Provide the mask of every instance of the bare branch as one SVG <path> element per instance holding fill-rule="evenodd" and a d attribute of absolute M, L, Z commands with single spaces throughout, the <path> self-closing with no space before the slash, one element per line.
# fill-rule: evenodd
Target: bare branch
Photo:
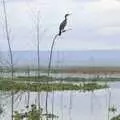
<path fill-rule="evenodd" d="M 51 69 L 52 58 L 53 50 L 55 43 L 56 40 L 59 35 L 58 32 L 54 37 L 52 43 L 50 51 L 49 61 L 48 68 L 48 78 L 50 77 L 50 73 Z M 48 120 L 48 92 L 47 90 L 46 97 L 46 112 L 47 116 L 46 114 L 46 120 Z M 72 29 L 67 29 L 65 30 L 64 30 L 60 33 L 64 33 Z M 53 113 L 53 106 L 54 104 L 52 102 L 52 115 Z M 48 79 L 47 81 L 47 86 L 49 82 L 49 81 Z M 53 97 L 54 95 L 54 90 L 53 92 Z M 51 119 L 53 120 L 53 118 Z M 54 101 L 54 98 L 53 99 Z"/>

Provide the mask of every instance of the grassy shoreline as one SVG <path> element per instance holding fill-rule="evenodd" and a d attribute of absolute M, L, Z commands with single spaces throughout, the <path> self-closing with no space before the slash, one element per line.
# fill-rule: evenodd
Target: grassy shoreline
<path fill-rule="evenodd" d="M 29 91 L 27 90 L 32 91 L 57 91 L 72 90 L 76 90 L 91 91 L 98 89 L 103 89 L 109 87 L 105 84 L 99 84 L 94 82 L 86 83 L 79 83 L 77 84 L 69 82 L 67 83 L 62 82 L 60 83 L 56 82 L 58 83 L 55 82 L 51 83 L 53 82 L 48 82 L 48 85 L 45 81 L 43 82 L 31 81 L 29 82 L 21 80 L 21 77 L 19 80 L 18 77 L 16 81 L 16 79 L 13 81 L 6 79 L 0 80 L 0 90 L 7 91 L 12 91 L 10 90 L 19 91 Z"/>
<path fill-rule="evenodd" d="M 44 75 L 39 77 L 35 76 L 28 76 L 30 77 L 26 76 L 20 76 L 14 77 L 14 81 L 29 82 L 39 82 L 37 83 L 42 82 L 44 83 L 48 81 L 53 82 L 65 82 L 70 83 L 77 82 L 75 83 L 86 82 L 84 83 L 89 82 L 100 82 L 98 83 L 103 82 L 120 82 L 120 78 L 108 78 L 110 77 L 106 78 L 96 78 L 98 77 L 92 78 L 87 78 L 73 77 L 68 77 L 62 78 L 58 77 L 60 78 L 50 77 Z M 9 77 L 0 77 L 0 81 L 8 81 L 12 78 Z"/>

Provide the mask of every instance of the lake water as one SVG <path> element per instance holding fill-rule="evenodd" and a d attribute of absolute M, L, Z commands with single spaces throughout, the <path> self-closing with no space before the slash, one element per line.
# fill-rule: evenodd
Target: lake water
<path fill-rule="evenodd" d="M 58 116 L 59 116 L 58 120 L 108 120 L 108 114 L 109 102 L 109 98 L 111 98 L 110 101 L 110 105 L 111 107 L 114 106 L 117 108 L 117 112 L 115 114 L 111 113 L 110 114 L 110 118 L 120 113 L 120 82 L 116 82 L 112 83 L 108 83 L 110 84 L 110 88 L 109 89 L 97 90 L 93 92 L 89 92 L 73 91 L 64 91 L 62 92 L 58 91 L 54 92 L 54 114 Z M 38 93 L 36 92 L 29 92 L 31 93 L 25 92 L 18 92 L 14 97 L 14 110 L 22 111 L 23 112 L 26 105 L 37 104 L 38 104 Z M 0 95 L 0 104 L 4 111 L 0 116 L 0 120 L 11 120 L 11 98 L 10 93 L 5 92 L 1 92 Z M 45 110 L 45 97 L 46 93 L 45 92 L 41 92 L 40 97 L 41 95 L 40 103 L 43 109 Z M 49 113 L 51 113 L 52 109 L 52 99 L 53 93 L 49 92 L 48 107 Z M 28 101 L 28 97 L 30 98 Z"/>
<path fill-rule="evenodd" d="M 70 51 L 55 51 L 54 49 L 52 59 L 54 62 L 51 64 L 54 66 L 60 67 L 74 66 L 107 66 L 112 66 L 116 67 L 120 66 L 120 50 L 94 50 Z M 13 51 L 13 59 L 15 63 L 15 66 L 31 66 L 36 65 L 37 61 L 37 52 L 35 51 Z M 40 51 L 40 62 L 42 66 L 48 66 L 49 54 L 51 53 L 48 51 Z M 2 52 L 1 50 L 1 54 L 4 59 L 9 61 L 8 52 L 6 51 Z"/>

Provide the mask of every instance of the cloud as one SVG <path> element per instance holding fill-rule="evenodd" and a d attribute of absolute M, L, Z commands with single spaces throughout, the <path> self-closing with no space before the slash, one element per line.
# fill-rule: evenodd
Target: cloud
<path fill-rule="evenodd" d="M 73 0 L 73 2 L 97 2 L 101 0 L 99 0 Z"/>
<path fill-rule="evenodd" d="M 9 24 L 10 27 L 12 32 L 11 33 L 14 39 L 12 39 L 13 47 L 14 50 L 36 50 L 36 15 L 38 10 L 40 10 L 40 23 L 42 27 L 40 27 L 41 31 L 46 28 L 50 30 L 49 31 L 43 38 L 40 45 L 41 45 L 40 49 L 43 50 L 48 50 L 52 41 L 53 35 L 55 35 L 58 30 L 60 22 L 64 19 L 64 14 L 67 12 L 72 12 L 72 16 L 69 17 L 68 22 L 68 28 L 72 28 L 72 31 L 69 31 L 59 38 L 56 44 L 56 49 L 65 50 L 98 49 L 118 49 L 120 42 L 119 43 L 120 36 L 119 38 L 120 30 L 120 15 L 119 17 L 120 9 L 120 2 L 113 0 L 60 0 L 31 0 L 27 3 L 28 0 L 9 0 L 8 4 L 7 5 L 7 9 Z M 0 23 L 0 31 L 1 39 L 0 43 L 3 49 L 7 49 L 6 39 L 5 38 L 2 32 L 2 26 Z M 0 4 L 0 9 L 1 11 L 2 7 Z M 2 19 L 1 20 L 3 23 Z"/>
<path fill-rule="evenodd" d="M 26 2 L 24 1 L 29 2 L 34 2 L 36 0 L 5 0 L 5 2 Z M 0 0 L 1 3 L 3 0 Z"/>
<path fill-rule="evenodd" d="M 110 36 L 108 37 L 118 35 L 120 34 L 120 26 L 111 26 L 113 27 L 109 26 L 108 27 L 104 27 L 98 30 L 98 34 L 105 36 Z"/>

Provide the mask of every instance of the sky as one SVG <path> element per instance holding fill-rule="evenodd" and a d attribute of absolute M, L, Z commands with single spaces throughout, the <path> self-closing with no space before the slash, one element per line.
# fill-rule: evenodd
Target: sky
<path fill-rule="evenodd" d="M 72 13 L 70 17 L 69 15 L 68 21 L 68 25 L 67 23 L 66 29 L 70 29 L 72 30 L 68 31 L 61 36 L 57 38 L 54 50 L 110 50 L 108 49 L 113 50 L 120 49 L 120 0 L 6 0 L 7 12 L 9 29 L 11 45 L 13 50 L 36 50 L 37 46 L 36 29 L 36 19 L 39 12 L 40 26 L 40 50 L 49 50 L 52 42 L 53 37 L 58 33 L 59 26 L 63 19 L 64 21 L 64 15 L 67 13 Z M 3 11 L 2 0 L 0 0 L 0 50 L 8 50 L 8 47 L 5 32 L 4 18 Z"/>

